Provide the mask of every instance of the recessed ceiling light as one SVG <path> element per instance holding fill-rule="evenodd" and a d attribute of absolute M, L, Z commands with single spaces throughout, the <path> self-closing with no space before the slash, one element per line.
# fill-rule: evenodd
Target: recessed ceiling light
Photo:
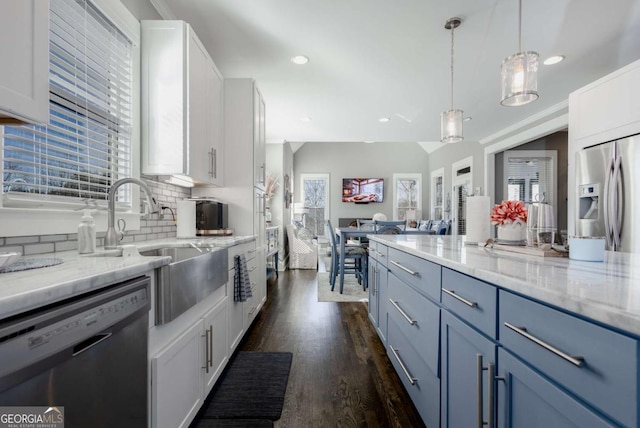
<path fill-rule="evenodd" d="M 468 122 L 473 119 L 472 118 L 472 117 L 464 117 L 463 120 L 464 122 Z"/>
<path fill-rule="evenodd" d="M 371 144 L 375 142 L 373 141 L 364 141 L 364 143 L 369 144 Z"/>
<path fill-rule="evenodd" d="M 564 60 L 566 58 L 562 55 L 554 55 L 556 56 L 552 56 L 544 60 L 543 63 L 545 65 L 553 65 L 558 63 Z"/>
<path fill-rule="evenodd" d="M 312 119 L 309 117 L 302 117 L 299 119 L 303 122 L 310 122 Z"/>
<path fill-rule="evenodd" d="M 292 57 L 291 60 L 294 64 L 301 65 L 303 65 L 309 62 L 309 58 L 306 56 L 302 55 L 299 55 Z"/>
<path fill-rule="evenodd" d="M 380 123 L 385 123 L 390 121 L 390 118 L 386 117 L 383 117 L 378 119 Z"/>

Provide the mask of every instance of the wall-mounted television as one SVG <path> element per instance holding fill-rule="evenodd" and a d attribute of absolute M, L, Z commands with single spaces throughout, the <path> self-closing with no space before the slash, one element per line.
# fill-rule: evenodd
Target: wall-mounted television
<path fill-rule="evenodd" d="M 342 202 L 367 203 L 378 203 L 383 202 L 383 196 L 384 180 L 381 178 L 343 178 L 342 195 Z"/>

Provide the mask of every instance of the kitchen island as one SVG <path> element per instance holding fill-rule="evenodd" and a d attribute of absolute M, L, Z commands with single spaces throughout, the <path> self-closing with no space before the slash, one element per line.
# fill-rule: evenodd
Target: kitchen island
<path fill-rule="evenodd" d="M 484 421 L 491 426 L 509 427 L 548 426 L 604 426 L 616 425 L 638 426 L 638 369 L 640 326 L 640 256 L 633 254 L 607 252 L 604 263 L 586 262 L 557 257 L 536 257 L 465 244 L 464 237 L 399 235 L 370 235 L 370 316 L 393 364 L 428 426 L 476 426 Z"/>

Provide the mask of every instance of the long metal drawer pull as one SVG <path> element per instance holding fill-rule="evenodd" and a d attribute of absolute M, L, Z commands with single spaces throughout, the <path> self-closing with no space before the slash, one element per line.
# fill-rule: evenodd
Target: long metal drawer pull
<path fill-rule="evenodd" d="M 391 299 L 388 300 L 392 303 L 392 304 L 400 313 L 406 320 L 410 325 L 412 325 L 416 324 L 416 321 L 410 318 L 397 303 L 397 302 Z"/>
<path fill-rule="evenodd" d="M 517 327 L 507 322 L 504 322 L 504 326 L 512 330 L 542 347 L 553 353 L 568 362 L 569 362 L 577 367 L 584 367 L 584 358 L 581 356 L 573 356 L 569 355 L 555 347 L 534 336 L 527 332 L 527 329 L 524 327 Z"/>
<path fill-rule="evenodd" d="M 395 349 L 391 346 L 389 347 L 400 366 L 405 375 L 408 379 L 412 386 L 413 385 L 414 385 L 417 380 L 417 378 L 412 377 L 412 376 L 405 366 L 397 352 L 397 349 Z"/>
<path fill-rule="evenodd" d="M 419 276 L 419 272 L 416 272 L 409 269 L 399 263 L 392 260 L 390 263 L 400 268 L 406 272 L 413 276 Z"/>
<path fill-rule="evenodd" d="M 455 291 L 442 288 L 442 291 L 454 298 L 458 300 L 468 306 L 472 307 L 476 307 L 478 306 L 477 302 L 473 302 L 466 299 L 456 294 Z"/>

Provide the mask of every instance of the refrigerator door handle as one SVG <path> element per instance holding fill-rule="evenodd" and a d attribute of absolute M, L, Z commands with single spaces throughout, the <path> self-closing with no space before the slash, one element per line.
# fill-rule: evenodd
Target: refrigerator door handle
<path fill-rule="evenodd" d="M 612 195 L 614 202 L 612 205 L 612 216 L 614 223 L 612 228 L 612 232 L 614 245 L 614 250 L 617 250 L 621 245 L 622 214 L 624 211 L 624 202 L 621 171 L 621 164 L 622 158 L 618 155 L 615 161 L 613 177 L 614 188 L 612 190 Z"/>
<path fill-rule="evenodd" d="M 605 234 L 607 246 L 610 248 L 613 248 L 613 237 L 611 220 L 610 216 L 611 206 L 611 191 L 613 176 L 613 171 L 615 168 L 615 160 L 611 159 L 607 169 L 606 177 L 605 182 L 603 199 L 604 205 L 603 209 L 604 217 Z"/>

